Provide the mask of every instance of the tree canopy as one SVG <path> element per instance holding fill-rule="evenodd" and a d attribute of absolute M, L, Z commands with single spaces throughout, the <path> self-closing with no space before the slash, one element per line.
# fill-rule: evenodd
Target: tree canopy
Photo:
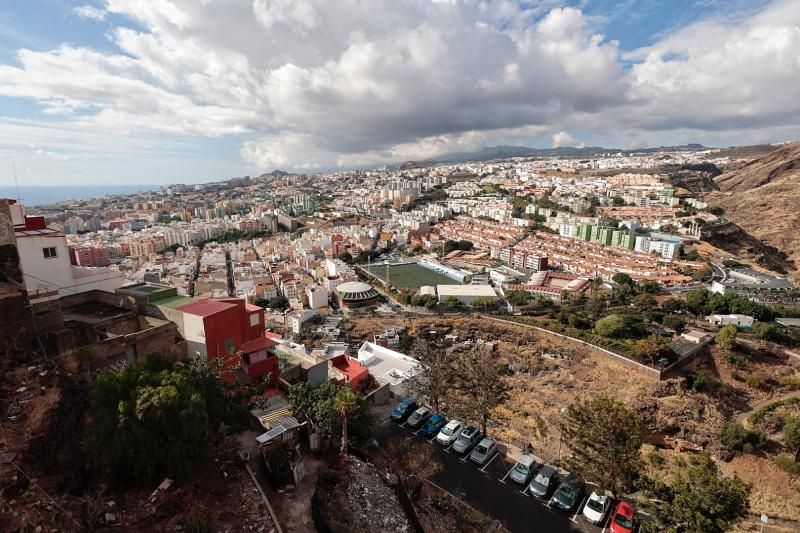
<path fill-rule="evenodd" d="M 319 385 L 313 385 L 307 382 L 300 382 L 293 385 L 289 388 L 288 400 L 294 411 L 303 415 L 314 430 L 331 439 L 345 438 L 350 441 L 361 442 L 368 438 L 374 422 L 369 407 L 362 398 L 354 398 L 348 387 L 341 385 L 333 380 L 327 380 Z M 347 434 L 343 435 L 342 424 L 345 419 L 347 424 Z"/>
<path fill-rule="evenodd" d="M 706 453 L 690 456 L 688 466 L 677 471 L 671 483 L 655 482 L 649 491 L 656 501 L 653 507 L 654 515 L 662 526 L 661 530 L 672 532 L 691 531 L 710 533 L 721 533 L 729 530 L 731 525 L 747 515 L 749 508 L 750 485 L 737 477 L 729 478 L 722 476 L 716 463 Z"/>
<path fill-rule="evenodd" d="M 156 354 L 142 357 L 132 364 L 115 374 L 107 372 L 100 374 L 94 382 L 90 400 L 91 419 L 86 428 L 85 447 L 95 466 L 110 474 L 114 481 L 129 485 L 140 485 L 164 476 L 185 480 L 206 459 L 210 430 L 229 415 L 227 398 L 221 381 L 208 365 L 207 359 L 197 356 L 187 364 L 177 363 L 172 359 Z"/>
<path fill-rule="evenodd" d="M 726 350 L 732 350 L 735 348 L 738 331 L 735 325 L 729 324 L 721 328 L 716 337 L 717 344 L 722 348 Z"/>
<path fill-rule="evenodd" d="M 640 472 L 640 448 L 642 444 L 639 415 L 635 410 L 608 396 L 603 395 L 595 399 L 569 405 L 564 417 L 563 432 L 565 442 L 571 451 L 567 462 L 570 467 L 584 477 L 598 484 L 600 489 L 611 490 L 617 494 L 622 494 L 631 489 Z"/>

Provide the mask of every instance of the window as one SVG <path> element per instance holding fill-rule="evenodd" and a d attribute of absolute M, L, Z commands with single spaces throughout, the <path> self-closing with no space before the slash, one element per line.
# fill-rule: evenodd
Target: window
<path fill-rule="evenodd" d="M 229 354 L 234 353 L 235 349 L 235 343 L 233 338 L 228 339 L 224 341 L 224 346 L 225 352 Z"/>
<path fill-rule="evenodd" d="M 45 259 L 56 258 L 57 256 L 57 251 L 55 247 L 45 247 L 47 248 L 43 248 L 43 255 Z"/>
<path fill-rule="evenodd" d="M 254 313 L 250 315 L 250 325 L 252 326 L 256 326 L 260 324 L 261 322 L 259 313 Z"/>

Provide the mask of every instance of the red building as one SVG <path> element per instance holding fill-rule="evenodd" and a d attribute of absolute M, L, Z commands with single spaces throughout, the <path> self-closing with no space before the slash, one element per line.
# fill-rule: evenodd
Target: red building
<path fill-rule="evenodd" d="M 74 259 L 73 264 L 80 266 L 95 267 L 105 267 L 111 265 L 107 248 L 96 246 L 80 246 L 70 249 L 72 258 Z"/>
<path fill-rule="evenodd" d="M 265 337 L 264 314 L 263 309 L 238 298 L 227 298 L 223 299 L 203 299 L 177 308 L 183 313 L 183 332 L 191 353 L 197 352 L 208 357 L 209 361 L 221 360 L 223 364 L 223 376 L 226 381 L 234 381 L 237 370 L 243 373 L 243 377 L 251 381 L 258 381 L 269 373 L 271 382 L 276 381 L 279 376 L 278 359 L 273 349 L 278 343 Z"/>
<path fill-rule="evenodd" d="M 369 376 L 369 371 L 356 360 L 354 360 L 345 354 L 341 354 L 329 359 L 329 367 L 332 377 L 344 385 L 347 385 L 355 392 L 360 390 Z"/>

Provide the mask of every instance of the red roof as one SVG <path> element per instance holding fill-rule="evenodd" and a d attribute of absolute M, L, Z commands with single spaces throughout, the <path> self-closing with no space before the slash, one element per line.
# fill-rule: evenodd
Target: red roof
<path fill-rule="evenodd" d="M 244 353 L 251 353 L 262 350 L 268 349 L 277 345 L 277 343 L 267 338 L 262 337 L 248 342 L 243 343 L 240 350 Z"/>
<path fill-rule="evenodd" d="M 263 309 L 259 306 L 253 304 L 247 303 L 246 302 L 245 307 L 246 311 L 250 313 L 262 310 Z"/>
<path fill-rule="evenodd" d="M 270 339 L 282 339 L 282 335 L 279 333 L 267 331 L 265 332 L 264 333 L 264 337 Z"/>
<path fill-rule="evenodd" d="M 235 304 L 214 300 L 202 300 L 187 304 L 178 308 L 178 310 L 191 314 L 204 317 L 210 316 L 235 307 Z"/>

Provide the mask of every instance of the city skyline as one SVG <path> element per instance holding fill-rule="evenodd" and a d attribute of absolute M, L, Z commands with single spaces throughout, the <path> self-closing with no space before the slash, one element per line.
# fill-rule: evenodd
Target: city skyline
<path fill-rule="evenodd" d="M 60 185 L 193 183 L 280 169 L 302 172 L 372 166 L 475 150 L 488 145 L 641 147 L 699 142 L 711 146 L 774 142 L 800 137 L 800 100 L 795 80 L 800 69 L 793 52 L 800 43 L 800 6 L 790 1 L 739 1 L 627 2 L 622 6 L 606 1 L 480 2 L 453 1 L 375 2 L 366 10 L 350 2 L 159 2 L 115 1 L 86 3 L 43 0 L 0 7 L 0 186 L 13 186 L 12 160 L 22 186 Z"/>

